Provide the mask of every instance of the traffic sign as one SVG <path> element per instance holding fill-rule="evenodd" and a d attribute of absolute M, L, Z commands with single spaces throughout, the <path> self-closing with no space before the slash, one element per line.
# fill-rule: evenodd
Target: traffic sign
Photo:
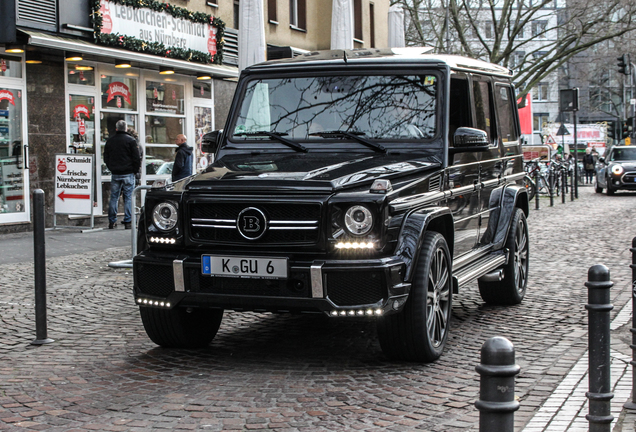
<path fill-rule="evenodd" d="M 87 154 L 55 154 L 55 214 L 91 215 L 93 210 L 93 155 Z"/>

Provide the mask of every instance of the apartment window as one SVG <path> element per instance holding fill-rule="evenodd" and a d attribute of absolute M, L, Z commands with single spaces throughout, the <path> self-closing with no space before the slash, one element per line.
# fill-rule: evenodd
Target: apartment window
<path fill-rule="evenodd" d="M 239 17 L 240 11 L 239 2 L 238 0 L 234 0 L 233 7 L 233 28 L 237 30 L 239 29 Z"/>
<path fill-rule="evenodd" d="M 269 0 L 267 1 L 268 11 L 268 21 L 270 22 L 277 23 L 277 1 L 275 0 Z"/>
<path fill-rule="evenodd" d="M 354 0 L 353 4 L 354 22 L 354 39 L 361 41 L 363 40 L 362 13 L 362 0 Z"/>
<path fill-rule="evenodd" d="M 542 132 L 545 125 L 545 124 L 549 122 L 549 114 L 545 113 L 537 113 L 533 114 L 533 130 L 536 132 Z"/>
<path fill-rule="evenodd" d="M 485 21 L 484 24 L 484 28 L 485 38 L 488 39 L 492 39 L 494 36 L 494 31 L 493 22 L 491 21 Z"/>
<path fill-rule="evenodd" d="M 532 89 L 532 97 L 534 101 L 545 101 L 549 100 L 549 84 L 545 82 L 542 82 Z"/>
<path fill-rule="evenodd" d="M 305 0 L 290 0 L 290 27 L 298 29 L 306 29 L 306 5 Z"/>
<path fill-rule="evenodd" d="M 370 18 L 369 16 L 370 24 L 370 46 L 371 48 L 375 48 L 375 21 L 374 4 L 370 2 Z"/>
<path fill-rule="evenodd" d="M 520 38 L 524 38 L 525 37 L 524 34 L 524 28 L 522 25 L 519 29 L 518 37 Z"/>
<path fill-rule="evenodd" d="M 517 51 L 512 54 L 510 61 L 510 68 L 513 69 L 520 67 L 523 63 L 526 54 L 525 51 Z"/>
<path fill-rule="evenodd" d="M 532 37 L 543 38 L 547 37 L 546 36 L 547 21 L 545 20 L 536 20 L 532 22 Z"/>

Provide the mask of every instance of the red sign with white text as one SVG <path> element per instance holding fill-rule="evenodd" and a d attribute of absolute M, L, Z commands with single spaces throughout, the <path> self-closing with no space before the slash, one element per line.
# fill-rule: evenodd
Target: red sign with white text
<path fill-rule="evenodd" d="M 0 101 L 3 100 L 8 100 L 9 102 L 10 103 L 15 106 L 15 99 L 13 93 L 7 90 L 0 90 Z"/>
<path fill-rule="evenodd" d="M 122 96 L 127 103 L 131 105 L 130 94 L 130 90 L 128 86 L 121 82 L 114 82 L 109 84 L 107 92 L 107 103 L 111 101 L 115 96 Z"/>
<path fill-rule="evenodd" d="M 90 114 L 89 109 L 87 106 L 83 105 L 80 104 L 75 107 L 73 113 L 73 117 L 76 118 L 80 115 L 78 114 L 84 114 L 90 121 Z"/>

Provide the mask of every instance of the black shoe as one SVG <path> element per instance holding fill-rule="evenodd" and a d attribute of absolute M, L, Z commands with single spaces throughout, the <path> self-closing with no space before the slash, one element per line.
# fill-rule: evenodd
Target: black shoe
<path fill-rule="evenodd" d="M 116 225 L 116 223 L 109 223 L 109 224 L 108 228 L 110 229 L 114 229 Z"/>
<path fill-rule="evenodd" d="M 131 224 L 129 221 L 128 223 L 124 222 L 124 226 L 126 230 L 131 229 Z"/>

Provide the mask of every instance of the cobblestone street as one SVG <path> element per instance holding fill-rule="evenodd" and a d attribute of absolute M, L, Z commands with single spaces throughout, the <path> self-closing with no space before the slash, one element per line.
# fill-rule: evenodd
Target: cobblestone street
<path fill-rule="evenodd" d="M 590 265 L 605 264 L 611 269 L 613 317 L 631 300 L 631 241 L 634 236 L 635 193 L 620 193 L 612 197 L 594 193 L 592 187 L 579 187 L 579 200 L 562 204 L 559 196 L 552 208 L 544 196 L 537 212 L 532 201 L 529 222 L 531 245 L 530 280 L 525 301 L 516 307 L 485 306 L 474 282 L 454 297 L 452 331 L 443 357 L 434 364 L 395 363 L 387 360 L 381 352 L 372 321 L 335 320 L 322 316 L 295 316 L 226 312 L 219 334 L 206 350 L 168 350 L 157 347 L 147 338 L 132 296 L 132 271 L 107 267 L 108 262 L 129 258 L 131 248 L 114 248 L 47 259 L 48 336 L 56 342 L 38 347 L 29 344 L 35 339 L 33 263 L 29 262 L 0 265 L 0 430 L 101 431 L 189 430 L 368 431 L 477 431 L 479 414 L 473 404 L 478 398 L 479 378 L 475 370 L 481 346 L 491 336 L 505 336 L 514 343 L 521 372 L 516 379 L 516 390 L 521 406 L 515 415 L 515 430 L 521 431 L 587 349 L 587 290 L 584 285 Z M 631 357 L 629 324 L 613 332 L 613 349 Z"/>

